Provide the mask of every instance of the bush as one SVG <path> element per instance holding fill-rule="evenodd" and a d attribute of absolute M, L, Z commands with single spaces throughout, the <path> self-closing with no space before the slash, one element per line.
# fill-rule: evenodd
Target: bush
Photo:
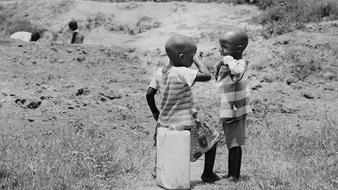
<path fill-rule="evenodd" d="M 26 31 L 31 32 L 35 31 L 35 26 L 34 28 L 30 21 L 26 20 L 15 20 L 11 21 L 7 21 L 6 26 L 5 34 L 11 34 L 18 31 Z"/>
<path fill-rule="evenodd" d="M 265 10 L 265 13 L 260 16 L 259 21 L 264 27 L 263 37 L 264 36 L 268 38 L 274 35 L 278 35 L 297 29 L 304 27 L 304 23 L 315 22 L 319 22 L 325 20 L 333 20 L 338 19 L 338 2 L 333 0 L 316 1 L 314 0 L 275 0 L 277 1 L 269 0 L 260 0 L 255 3 L 260 9 Z"/>

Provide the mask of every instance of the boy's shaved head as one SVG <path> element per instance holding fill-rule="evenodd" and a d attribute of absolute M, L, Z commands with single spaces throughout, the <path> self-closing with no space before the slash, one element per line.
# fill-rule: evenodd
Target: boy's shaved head
<path fill-rule="evenodd" d="M 197 49 L 197 47 L 195 43 L 192 38 L 182 35 L 176 34 L 169 38 L 167 42 L 166 41 L 165 49 L 168 56 L 173 63 L 177 63 L 179 59 L 178 59 L 180 54 L 184 54 L 188 52 L 196 51 Z"/>
<path fill-rule="evenodd" d="M 76 21 L 75 20 L 71 20 L 68 24 L 69 28 L 74 31 L 78 29 L 78 25 Z"/>
<path fill-rule="evenodd" d="M 228 43 L 229 43 L 236 46 L 242 46 L 242 50 L 244 50 L 248 44 L 248 37 L 246 33 L 242 31 L 230 31 L 226 33 L 225 33 L 219 40 L 222 45 L 223 42 Z"/>

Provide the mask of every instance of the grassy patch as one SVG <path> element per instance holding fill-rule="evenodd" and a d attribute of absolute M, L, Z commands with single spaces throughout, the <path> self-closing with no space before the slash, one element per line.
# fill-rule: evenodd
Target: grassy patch
<path fill-rule="evenodd" d="M 314 189 L 334 189 L 338 187 L 337 179 L 338 175 L 336 171 L 338 170 L 337 160 L 338 144 L 338 129 L 336 128 L 337 122 L 326 115 L 322 120 L 322 124 L 319 130 L 313 131 L 310 135 L 294 134 L 276 134 L 274 141 L 276 150 L 286 153 L 295 163 L 294 168 L 296 170 L 290 170 L 290 180 L 291 184 L 298 184 L 299 186 Z"/>
<path fill-rule="evenodd" d="M 314 45 L 315 47 L 309 46 L 311 47 L 306 47 L 303 45 L 296 46 L 292 46 L 288 48 L 283 52 L 279 54 L 279 59 L 277 64 L 281 66 L 280 73 L 283 79 L 284 78 L 290 75 L 298 80 L 304 80 L 310 77 L 320 78 L 328 72 L 333 73 L 335 76 L 337 72 L 337 67 L 335 63 L 335 54 L 332 50 L 328 44 L 324 45 Z"/>
<path fill-rule="evenodd" d="M 27 31 L 31 32 L 44 30 L 49 23 L 45 21 L 55 16 L 59 15 L 68 10 L 73 2 L 72 0 L 57 0 L 52 3 L 47 3 L 41 0 L 36 1 L 26 1 L 11 3 L 0 6 L 0 33 L 5 35 L 9 35 L 15 32 L 20 31 Z"/>
<path fill-rule="evenodd" d="M 319 22 L 325 20 L 334 20 L 338 19 L 338 2 L 334 0 L 325 0 L 321 1 L 309 0 L 278 0 L 274 1 L 270 0 L 260 0 L 256 2 L 257 6 L 266 12 L 258 18 L 259 23 L 263 24 L 264 28 L 263 36 L 267 38 L 275 35 L 279 35 L 293 30 L 298 29 L 303 27 L 305 23 L 314 22 Z"/>
<path fill-rule="evenodd" d="M 134 179 L 143 167 L 148 156 L 149 143 L 136 136 L 131 136 L 123 138 L 104 132 L 94 125 L 86 126 L 81 126 L 75 125 L 70 128 L 63 126 L 52 132 L 40 133 L 36 132 L 29 135 L 25 134 L 1 134 L 0 139 L 0 187 L 4 189 L 99 189 L 124 187 L 130 183 L 130 180 Z"/>

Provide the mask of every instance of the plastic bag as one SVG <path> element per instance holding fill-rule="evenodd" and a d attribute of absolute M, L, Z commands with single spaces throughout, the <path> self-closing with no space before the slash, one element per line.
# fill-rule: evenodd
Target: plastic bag
<path fill-rule="evenodd" d="M 195 124 L 193 128 L 192 126 L 191 133 L 191 150 L 190 161 L 193 162 L 197 160 L 199 158 L 206 152 L 212 148 L 219 139 L 219 133 L 216 128 L 208 124 L 197 119 L 195 119 Z"/>

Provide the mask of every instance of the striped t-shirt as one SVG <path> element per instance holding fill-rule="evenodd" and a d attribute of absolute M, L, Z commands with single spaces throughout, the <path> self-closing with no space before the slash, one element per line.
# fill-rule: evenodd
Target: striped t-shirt
<path fill-rule="evenodd" d="M 218 79 L 216 83 L 216 92 L 219 99 L 219 117 L 221 122 L 228 121 L 235 119 L 252 112 L 250 104 L 250 94 L 248 86 L 248 68 L 247 64 L 246 64 L 244 73 L 240 76 L 240 80 L 236 80 L 229 75 L 227 77 Z M 240 61 L 246 61 L 244 60 L 237 60 Z"/>
<path fill-rule="evenodd" d="M 171 67 L 167 69 L 163 67 L 156 71 L 149 85 L 152 88 L 157 89 L 160 95 L 160 112 L 158 120 L 159 124 L 166 126 L 172 125 L 189 127 L 194 124 L 193 119 L 193 99 L 191 87 L 193 85 L 198 71 L 189 68 L 183 67 Z"/>

